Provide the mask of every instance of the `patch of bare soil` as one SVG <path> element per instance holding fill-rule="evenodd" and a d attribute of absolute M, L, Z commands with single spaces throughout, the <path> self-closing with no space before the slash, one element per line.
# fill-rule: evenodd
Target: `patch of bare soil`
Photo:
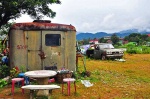
<path fill-rule="evenodd" d="M 28 93 L 26 89 L 26 91 L 23 95 L 22 92 L 21 88 L 17 87 L 15 87 L 15 91 L 13 96 L 11 93 L 11 85 L 7 85 L 9 86 L 5 86 L 4 88 L 0 89 L 0 99 L 29 99 L 29 91 Z"/>

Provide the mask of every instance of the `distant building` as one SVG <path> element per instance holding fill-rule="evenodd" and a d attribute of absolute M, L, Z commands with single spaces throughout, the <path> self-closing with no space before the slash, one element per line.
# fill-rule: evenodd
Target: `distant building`
<path fill-rule="evenodd" d="M 109 39 L 108 41 L 107 39 L 107 43 L 111 43 L 113 42 Z"/>
<path fill-rule="evenodd" d="M 123 40 L 122 44 L 127 44 L 129 42 L 127 40 Z"/>
<path fill-rule="evenodd" d="M 150 42 L 148 42 L 147 41 L 146 46 L 150 46 Z"/>
<path fill-rule="evenodd" d="M 146 34 L 148 35 L 149 38 L 150 36 L 150 34 Z"/>
<path fill-rule="evenodd" d="M 111 36 L 105 36 L 104 39 L 108 41 L 105 42 L 109 43 L 112 43 L 111 38 Z M 122 44 L 125 44 L 129 42 L 127 40 L 126 42 L 123 38 L 119 38 L 119 42 Z"/>
<path fill-rule="evenodd" d="M 110 40 L 111 38 L 111 36 L 105 36 L 104 39 L 106 40 Z"/>
<path fill-rule="evenodd" d="M 95 40 L 90 40 L 89 43 L 92 44 L 98 44 L 98 42 L 99 44 L 98 39 L 93 39 Z"/>

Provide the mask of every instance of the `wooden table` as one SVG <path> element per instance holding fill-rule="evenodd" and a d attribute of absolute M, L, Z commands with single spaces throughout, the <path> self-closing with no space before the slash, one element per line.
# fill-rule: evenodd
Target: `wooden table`
<path fill-rule="evenodd" d="M 36 71 L 31 71 L 25 72 L 25 76 L 28 76 L 29 78 L 33 78 L 37 79 L 37 83 L 40 85 L 48 85 L 48 83 L 49 77 L 53 77 L 54 76 L 57 74 L 56 71 L 50 70 L 34 70 Z M 39 96 L 44 96 L 42 95 L 48 96 L 49 94 L 48 90 L 39 90 L 37 94 Z"/>

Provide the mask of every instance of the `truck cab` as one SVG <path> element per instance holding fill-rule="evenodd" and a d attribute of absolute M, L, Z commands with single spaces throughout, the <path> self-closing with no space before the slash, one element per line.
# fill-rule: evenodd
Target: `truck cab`
<path fill-rule="evenodd" d="M 97 44 L 92 44 L 90 48 L 86 51 L 86 55 L 89 57 L 93 57 L 92 58 L 105 60 L 106 59 L 119 59 L 123 57 L 124 53 L 125 52 L 121 49 L 118 49 L 114 48 L 114 46 L 112 44 L 108 43 L 101 43 Z"/>

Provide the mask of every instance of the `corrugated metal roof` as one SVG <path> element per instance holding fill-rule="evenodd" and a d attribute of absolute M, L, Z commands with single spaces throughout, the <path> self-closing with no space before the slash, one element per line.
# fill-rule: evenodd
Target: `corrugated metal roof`
<path fill-rule="evenodd" d="M 29 22 L 25 23 L 16 23 L 11 26 L 10 30 L 14 29 L 17 30 L 47 30 L 62 31 L 76 31 L 75 27 L 71 25 L 61 24 L 54 23 L 42 22 Z"/>

